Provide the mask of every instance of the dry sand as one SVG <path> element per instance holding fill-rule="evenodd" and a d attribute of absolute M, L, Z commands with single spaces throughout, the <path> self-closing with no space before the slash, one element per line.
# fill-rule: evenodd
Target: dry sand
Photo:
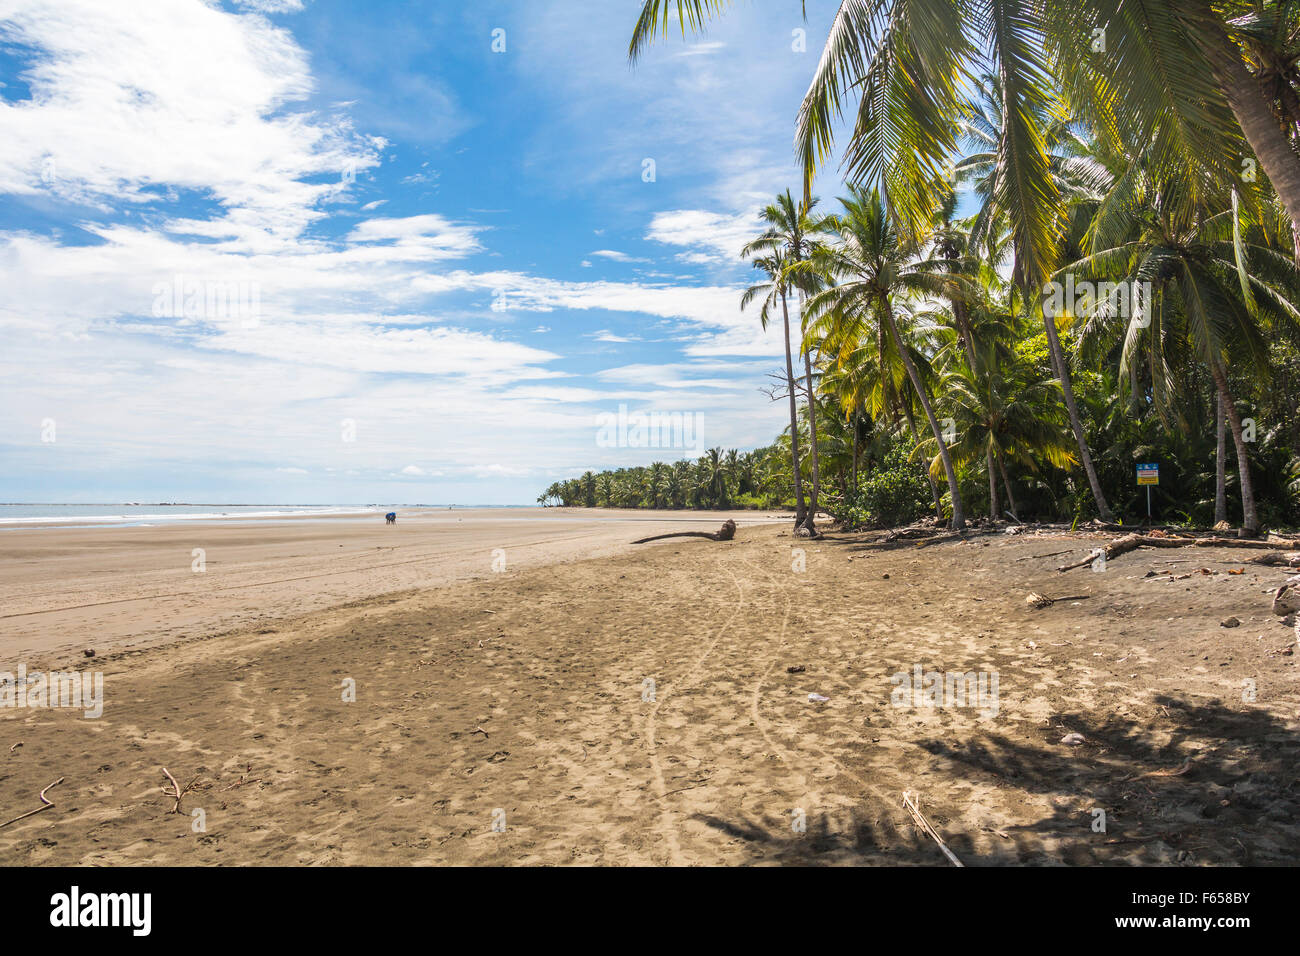
<path fill-rule="evenodd" d="M 900 805 L 907 790 L 964 864 L 1287 864 L 1300 859 L 1300 696 L 1291 631 L 1270 615 L 1268 590 L 1284 573 L 1247 565 L 1240 550 L 1139 551 L 1113 560 L 1105 573 L 1053 570 L 1094 543 L 1074 538 L 989 535 L 919 547 L 866 534 L 806 543 L 781 526 L 745 526 L 729 544 L 686 539 L 629 549 L 615 545 L 667 521 L 624 535 L 567 538 L 557 553 L 588 557 L 555 563 L 521 557 L 504 572 L 430 588 L 430 576 L 401 578 L 395 556 L 339 593 L 321 577 L 240 590 L 244 604 L 191 596 L 129 603 L 136 626 L 180 627 L 187 640 L 96 656 L 107 678 L 102 718 L 65 710 L 0 710 L 0 822 L 38 806 L 37 791 L 59 777 L 54 808 L 0 830 L 2 864 L 670 864 L 845 863 L 949 865 Z M 890 675 L 922 669 L 999 674 L 997 715 L 966 707 L 892 707 Z M 327 536 L 278 555 L 244 539 L 242 567 L 290 571 L 301 550 L 326 563 Z M 77 559 L 52 547 L 22 571 L 33 603 L 42 564 L 59 584 Z M 167 542 L 183 559 L 180 573 L 133 566 L 130 588 L 164 572 L 188 583 L 188 537 Z M 177 816 L 162 791 L 164 765 L 184 784 L 198 778 Z M 1030 588 L 1052 597 L 1089 592 L 1093 597 L 1033 611 L 1024 601 Z M 484 572 L 486 541 L 468 536 L 463 573 Z M 338 567 L 372 561 L 370 538 L 352 538 Z M 207 607 L 221 618 L 195 629 L 161 619 Z M 49 650 L 44 664 L 83 669 L 91 662 Z M 140 556 L 159 546 L 157 532 L 120 546 Z M 1166 568 L 1215 571 L 1178 580 L 1143 575 Z M 41 626 L 27 623 L 18 645 L 39 639 Z M 372 579 L 393 593 L 360 597 Z M 805 550 L 806 571 L 794 571 L 793 547 Z M 0 541 L 5 569 L 15 562 L 14 546 Z M 342 700 L 345 680 L 356 680 L 356 702 Z M 204 810 L 207 832 L 194 832 L 194 809 Z M 1084 736 L 1078 747 L 1059 743 L 1068 732 Z M 232 633 L 199 639 L 233 620 Z M 1242 700 L 1248 678 L 1257 699 Z"/>

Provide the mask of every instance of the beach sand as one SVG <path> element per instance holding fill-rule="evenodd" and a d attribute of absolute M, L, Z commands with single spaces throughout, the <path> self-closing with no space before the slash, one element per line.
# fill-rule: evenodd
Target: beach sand
<path fill-rule="evenodd" d="M 501 549 L 508 570 L 616 553 L 634 539 L 684 527 L 715 531 L 730 514 L 706 512 L 633 512 L 592 509 L 496 508 L 404 511 L 395 525 L 386 526 L 381 515 L 181 522 L 150 527 L 0 527 L 0 659 L 69 651 L 135 648 L 227 632 L 353 601 L 416 588 L 440 586 L 491 574 L 495 550 Z M 740 525 L 772 520 L 764 513 L 735 514 Z"/>
<path fill-rule="evenodd" d="M 77 594 L 129 600 L 59 614 L 56 637 L 28 619 L 5 619 L 6 660 L 32 645 L 42 666 L 104 670 L 106 703 L 98 720 L 70 710 L 0 710 L 0 822 L 39 806 L 37 791 L 58 778 L 53 808 L 0 829 L 0 864 L 883 864 L 950 865 L 901 805 L 907 791 L 963 864 L 1293 864 L 1300 855 L 1300 692 L 1291 631 L 1270 614 L 1268 593 L 1284 573 L 1247 564 L 1240 550 L 1139 551 L 1111 561 L 1105 573 L 1054 570 L 1097 544 L 1081 537 L 975 534 L 922 546 L 866 533 L 810 542 L 791 537 L 787 524 L 743 526 L 732 543 L 685 539 L 629 548 L 627 540 L 671 527 L 710 528 L 717 516 L 633 522 L 616 513 L 597 529 L 562 511 L 512 529 L 394 545 L 388 530 L 319 523 L 278 545 L 242 529 L 80 532 L 75 544 L 41 543 L 42 534 L 0 539 L 4 594 L 37 609 Z M 969 706 L 893 707 L 891 675 L 925 671 L 997 673 L 996 714 Z M 244 587 L 195 595 L 188 548 L 210 542 L 208 581 Z M 1093 595 L 1036 611 L 1024 601 L 1030 588 L 1050 596 Z M 190 789 L 175 815 L 163 768 Z M 506 571 L 487 567 L 490 548 L 506 547 Z M 86 644 L 105 647 L 91 662 L 79 655 Z M 1143 576 L 1169 567 L 1192 577 Z M 180 568 L 150 566 L 165 552 Z M 99 627 L 103 644 L 77 628 Z"/>

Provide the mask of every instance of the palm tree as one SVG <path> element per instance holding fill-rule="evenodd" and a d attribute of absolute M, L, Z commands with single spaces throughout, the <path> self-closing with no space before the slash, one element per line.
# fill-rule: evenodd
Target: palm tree
<path fill-rule="evenodd" d="M 841 201 L 845 214 L 833 217 L 828 228 L 839 240 L 818 250 L 817 264 L 837 281 L 813 297 L 807 305 L 818 332 L 831 331 L 841 338 L 844 330 L 874 326 L 892 341 L 929 423 L 946 478 L 953 510 L 952 527 L 957 530 L 965 526 L 964 510 L 955 469 L 926 388 L 900 332 L 897 321 L 896 296 L 952 297 L 960 294 L 961 282 L 946 271 L 946 265 L 913 261 L 918 244 L 906 241 L 897 231 L 886 203 L 877 188 L 867 192 L 855 189 Z"/>
<path fill-rule="evenodd" d="M 1157 137 L 1162 165 L 1173 168 L 1191 161 L 1229 181 L 1241 170 L 1242 146 L 1249 145 L 1295 223 L 1300 223 L 1300 158 L 1288 132 L 1300 110 L 1294 101 L 1294 58 L 1287 60 L 1298 16 L 1294 6 L 1200 0 L 1079 0 L 1070 3 L 1035 0 L 844 0 L 837 12 L 798 119 L 796 141 L 805 172 L 805 192 L 833 144 L 851 90 L 860 98 L 845 156 L 851 183 L 887 180 L 892 193 L 915 199 L 917 212 L 933 204 L 929 184 L 946 163 L 954 145 L 951 119 L 962 114 L 966 78 L 984 71 L 1002 76 L 1016 132 L 1008 137 L 1003 157 L 1017 177 L 1041 164 L 1041 148 L 1019 119 L 1051 80 L 1065 92 L 1073 110 L 1110 139 L 1142 142 Z M 730 6 L 730 0 L 645 0 L 629 45 L 632 62 L 674 18 L 685 35 Z M 1033 232 L 1034 209 L 1021 208 L 1016 229 Z M 1291 123 L 1279 123 L 1279 102 Z"/>
<path fill-rule="evenodd" d="M 1038 0 L 846 0 L 840 6 L 798 119 L 796 135 L 807 197 L 814 173 L 830 152 L 851 89 L 861 98 L 844 159 L 850 183 L 886 183 L 898 213 L 914 226 L 935 206 L 939 177 L 956 145 L 959 118 L 970 114 L 967 79 L 978 72 L 996 73 L 1003 124 L 996 141 L 997 175 L 992 192 L 1009 219 L 1017 255 L 1016 276 L 1025 302 L 1037 314 L 1042 284 L 1051 270 L 1062 221 L 1061 193 L 1052 179 L 1043 129 L 1045 117 L 1061 120 L 1060 90 L 1071 110 L 1110 143 L 1154 142 L 1153 155 L 1166 170 L 1191 164 L 1225 182 L 1240 182 L 1247 165 L 1240 162 L 1247 140 L 1295 224 L 1300 224 L 1300 156 L 1275 110 L 1295 98 L 1290 65 L 1284 58 L 1296 12 L 1288 11 L 1281 27 L 1252 5 L 1166 0 L 1088 0 L 1072 3 L 1043 3 Z M 668 22 L 674 7 L 682 30 L 696 30 L 730 4 L 723 0 L 645 0 L 628 52 L 633 60 Z M 1083 466 L 1102 519 L 1112 519 L 1087 444 L 1056 323 L 1045 316 L 1048 342 Z M 1255 58 L 1253 75 L 1239 42 Z"/>
<path fill-rule="evenodd" d="M 711 507 L 726 508 L 730 506 L 730 498 L 728 486 L 726 464 L 722 449 L 717 447 L 707 450 L 705 455 L 700 458 L 698 466 L 699 472 L 698 482 L 706 500 Z"/>
<path fill-rule="evenodd" d="M 815 519 L 819 505 L 820 481 L 820 464 L 812 365 L 808 345 L 806 319 L 802 306 L 807 296 L 816 292 L 822 283 L 817 272 L 805 267 L 820 244 L 817 235 L 823 229 L 824 218 L 812 214 L 818 200 L 807 196 L 797 204 L 787 189 L 761 212 L 761 218 L 769 225 L 766 230 L 742 249 L 741 256 L 749 257 L 761 254 L 769 257 L 776 256 L 783 267 L 785 285 L 798 296 L 806 394 L 809 412 L 812 485 L 808 512 L 803 524 L 810 534 L 816 535 Z M 782 298 L 783 310 L 787 306 Z"/>
<path fill-rule="evenodd" d="M 755 284 L 747 289 L 740 300 L 742 310 L 756 299 L 761 299 L 760 321 L 764 330 L 768 327 L 772 310 L 778 302 L 781 308 L 785 354 L 786 378 L 790 420 L 791 452 L 796 507 L 795 528 L 804 525 L 807 515 L 800 471 L 800 462 L 796 389 L 790 341 L 790 326 L 787 301 L 788 279 L 784 260 L 779 250 L 753 259 L 753 266 L 768 276 L 767 281 Z"/>
<path fill-rule="evenodd" d="M 1085 280 L 1118 274 L 1149 287 L 1146 309 L 1137 309 L 1117 296 L 1100 298 L 1089 305 L 1090 325 L 1105 328 L 1123 320 L 1122 381 L 1144 356 L 1150 367 L 1153 400 L 1159 408 L 1172 399 L 1169 339 L 1183 338 L 1210 375 L 1236 449 L 1243 514 L 1242 536 L 1255 536 L 1259 525 L 1242 421 L 1228 383 L 1228 362 L 1235 357 L 1237 366 L 1261 380 L 1268 372 L 1267 328 L 1293 330 L 1300 320 L 1296 265 L 1276 248 L 1249 239 L 1235 192 L 1218 198 L 1219 212 L 1210 212 L 1198 198 L 1210 194 L 1211 185 L 1185 182 L 1193 173 L 1176 178 L 1151 174 L 1137 160 L 1132 174 L 1118 179 L 1109 198 L 1121 212 L 1095 222 L 1092 231 L 1093 253 L 1060 271 Z"/>

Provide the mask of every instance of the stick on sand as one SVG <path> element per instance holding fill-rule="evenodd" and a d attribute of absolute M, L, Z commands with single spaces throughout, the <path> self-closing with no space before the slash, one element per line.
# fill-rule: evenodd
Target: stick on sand
<path fill-rule="evenodd" d="M 931 837 L 937 844 L 951 864 L 959 868 L 964 866 L 947 845 L 920 811 L 909 791 L 903 793 L 903 803 L 924 833 Z"/>
<path fill-rule="evenodd" d="M 63 782 L 64 778 L 60 778 L 39 792 L 39 797 L 43 805 L 40 807 L 0 824 L 0 827 L 4 827 L 43 811 L 55 805 L 46 796 L 46 791 Z"/>

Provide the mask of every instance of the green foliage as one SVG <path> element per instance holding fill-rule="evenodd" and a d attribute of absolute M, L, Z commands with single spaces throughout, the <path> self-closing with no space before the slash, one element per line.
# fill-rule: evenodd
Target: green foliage
<path fill-rule="evenodd" d="M 849 528 L 893 526 L 910 523 L 929 513 L 932 507 L 930 486 L 926 478 L 924 467 L 912 459 L 913 445 L 909 438 L 896 439 L 876 468 L 860 477 L 855 495 L 850 495 L 840 510 L 842 523 Z"/>

